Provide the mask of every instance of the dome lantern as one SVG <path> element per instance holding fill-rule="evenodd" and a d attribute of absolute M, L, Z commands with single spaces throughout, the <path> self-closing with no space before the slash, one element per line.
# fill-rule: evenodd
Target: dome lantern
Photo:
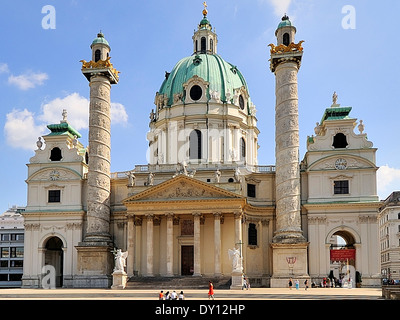
<path fill-rule="evenodd" d="M 198 30 L 194 32 L 193 38 L 194 54 L 204 53 L 209 54 L 213 54 L 217 53 L 217 35 L 212 30 L 212 26 L 207 17 L 208 11 L 206 2 L 203 2 L 204 8 L 202 12 L 203 14 L 203 18 L 200 22 L 198 26 Z"/>

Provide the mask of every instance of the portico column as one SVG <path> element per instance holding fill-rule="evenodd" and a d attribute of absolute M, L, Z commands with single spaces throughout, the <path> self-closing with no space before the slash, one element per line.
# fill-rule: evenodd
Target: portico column
<path fill-rule="evenodd" d="M 167 272 L 167 276 L 173 276 L 173 213 L 166 213 L 167 221 L 167 229 L 166 250 L 166 260 Z"/>
<path fill-rule="evenodd" d="M 221 273 L 221 227 L 220 222 L 221 218 L 221 214 L 221 212 L 214 213 L 214 260 L 215 272 L 214 270 L 215 275 L 220 275 Z"/>
<path fill-rule="evenodd" d="M 147 270 L 146 275 L 149 276 L 153 276 L 153 214 L 148 214 L 147 216 L 146 214 L 147 222 L 147 251 L 146 249 L 147 263 L 146 268 Z"/>
<path fill-rule="evenodd" d="M 194 272 L 193 276 L 201 276 L 200 265 L 201 258 L 200 253 L 201 255 L 200 246 L 201 242 L 200 241 L 200 221 L 201 213 L 193 213 L 194 219 Z"/>
<path fill-rule="evenodd" d="M 127 249 L 128 253 L 127 262 L 127 273 L 129 277 L 133 276 L 134 272 L 134 242 L 135 232 L 134 227 L 135 229 L 134 222 L 134 217 L 132 216 L 128 216 L 127 233 Z"/>
<path fill-rule="evenodd" d="M 236 211 L 238 212 L 234 212 L 234 216 L 235 232 L 235 245 L 237 245 L 240 243 L 242 243 L 242 228 L 241 224 L 242 212 L 240 211 Z M 240 246 L 239 249 L 241 250 Z"/>

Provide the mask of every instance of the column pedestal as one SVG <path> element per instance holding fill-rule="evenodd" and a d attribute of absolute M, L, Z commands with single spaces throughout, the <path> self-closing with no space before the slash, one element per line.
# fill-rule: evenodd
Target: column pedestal
<path fill-rule="evenodd" d="M 271 244 L 273 251 L 273 274 L 270 281 L 270 286 L 273 288 L 278 288 L 287 287 L 290 278 L 299 280 L 301 285 L 305 280 L 310 278 L 307 271 L 308 269 L 307 251 L 308 243 L 289 244 L 281 243 L 273 243 Z"/>
<path fill-rule="evenodd" d="M 127 273 L 123 271 L 114 271 L 112 275 L 113 277 L 113 283 L 111 287 L 111 289 L 123 289 L 126 287 L 127 279 Z"/>
<path fill-rule="evenodd" d="M 112 280 L 110 275 L 112 271 L 113 262 L 112 247 L 106 243 L 101 244 L 95 243 L 97 244 L 81 242 L 78 246 L 74 247 L 77 249 L 77 275 L 74 276 L 73 282 L 73 286 L 77 288 L 109 288 Z"/>
<path fill-rule="evenodd" d="M 243 273 L 235 272 L 233 272 L 232 275 L 232 279 L 230 289 L 235 290 L 242 290 L 243 286 Z"/>

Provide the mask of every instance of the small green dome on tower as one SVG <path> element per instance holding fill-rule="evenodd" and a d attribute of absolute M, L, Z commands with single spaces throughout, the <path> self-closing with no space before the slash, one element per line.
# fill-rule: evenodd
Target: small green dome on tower
<path fill-rule="evenodd" d="M 292 26 L 291 20 L 290 22 L 288 15 L 287 17 L 286 13 L 282 18 L 282 20 L 279 24 L 277 29 L 288 26 Z"/>
<path fill-rule="evenodd" d="M 97 38 L 94 39 L 91 45 L 91 47 L 96 44 L 102 43 L 103 44 L 107 45 L 109 48 L 109 44 L 108 42 L 105 38 L 103 33 L 101 31 L 97 34 Z"/>

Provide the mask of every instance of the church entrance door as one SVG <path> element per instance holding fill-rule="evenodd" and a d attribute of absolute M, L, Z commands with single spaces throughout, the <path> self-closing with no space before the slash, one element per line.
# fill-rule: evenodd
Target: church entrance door
<path fill-rule="evenodd" d="M 194 269 L 194 246 L 192 245 L 185 245 L 181 246 L 181 274 L 184 275 L 193 275 Z"/>

